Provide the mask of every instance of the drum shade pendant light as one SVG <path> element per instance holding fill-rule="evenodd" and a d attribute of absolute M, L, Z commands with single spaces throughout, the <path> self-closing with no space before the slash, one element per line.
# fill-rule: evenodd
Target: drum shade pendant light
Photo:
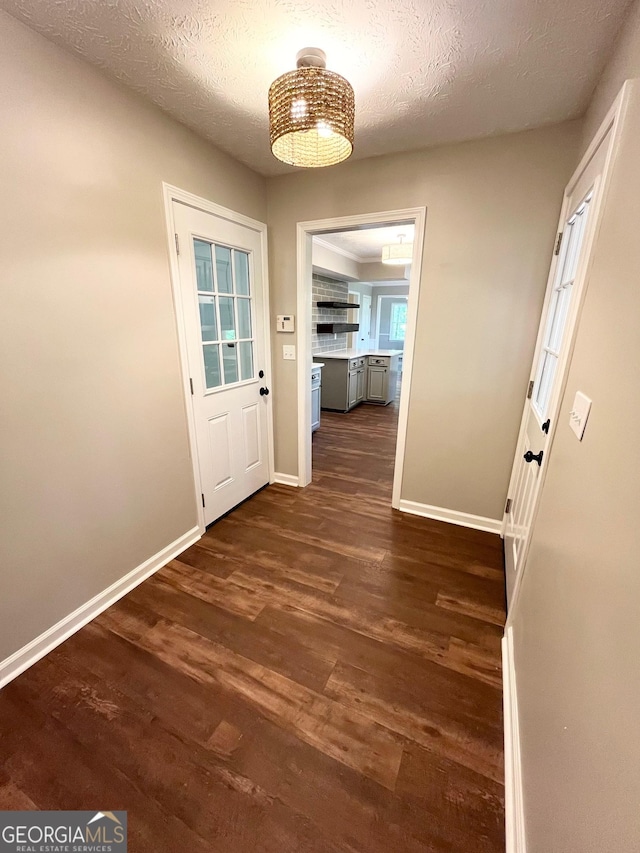
<path fill-rule="evenodd" d="M 348 158 L 353 151 L 355 105 L 353 89 L 347 80 L 336 73 L 326 69 L 326 57 L 322 50 L 315 48 L 306 48 L 297 53 L 297 69 L 284 74 L 274 81 L 269 90 L 269 109 L 271 150 L 275 157 L 290 165 L 311 168 L 337 164 Z"/>
<path fill-rule="evenodd" d="M 413 243 L 404 243 L 402 242 L 405 235 L 399 235 L 399 243 L 384 245 L 382 248 L 381 262 L 390 265 L 408 265 L 412 263 L 413 247 Z"/>

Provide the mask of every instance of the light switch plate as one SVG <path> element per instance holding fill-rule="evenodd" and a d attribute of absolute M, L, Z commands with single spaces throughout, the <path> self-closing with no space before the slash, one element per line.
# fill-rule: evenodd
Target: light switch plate
<path fill-rule="evenodd" d="M 581 392 L 577 392 L 575 396 L 572 409 L 569 418 L 570 427 L 577 436 L 578 440 L 582 440 L 592 403 L 592 400 Z"/>
<path fill-rule="evenodd" d="M 296 356 L 295 345 L 283 345 L 283 360 L 296 360 Z"/>

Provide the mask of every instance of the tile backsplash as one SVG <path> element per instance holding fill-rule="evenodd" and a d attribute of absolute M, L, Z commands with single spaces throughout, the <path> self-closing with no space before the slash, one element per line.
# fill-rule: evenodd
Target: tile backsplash
<path fill-rule="evenodd" d="M 337 351 L 347 348 L 348 333 L 328 334 L 317 334 L 317 323 L 330 322 L 347 322 L 348 314 L 344 309 L 317 308 L 317 301 L 349 301 L 348 288 L 348 283 L 313 272 L 312 281 L 312 353 Z"/>

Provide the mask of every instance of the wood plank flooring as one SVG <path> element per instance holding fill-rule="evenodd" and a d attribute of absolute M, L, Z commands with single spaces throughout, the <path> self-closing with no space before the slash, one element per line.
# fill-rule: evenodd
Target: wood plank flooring
<path fill-rule="evenodd" d="M 314 482 L 304 491 L 276 485 L 266 488 L 209 529 L 201 540 L 0 692 L 0 809 L 127 809 L 131 853 L 194 851 L 289 853 L 502 853 L 504 808 L 500 644 L 505 614 L 501 540 L 496 536 L 394 512 L 390 506 L 397 407 L 361 406 L 347 415 L 325 413 L 313 441 Z"/>

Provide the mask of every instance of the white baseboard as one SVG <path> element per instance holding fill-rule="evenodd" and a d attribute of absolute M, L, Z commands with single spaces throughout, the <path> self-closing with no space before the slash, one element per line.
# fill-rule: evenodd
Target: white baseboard
<path fill-rule="evenodd" d="M 520 750 L 519 721 L 514 659 L 512 629 L 508 627 L 502 641 L 503 693 L 504 723 L 505 800 L 506 853 L 526 853 L 526 843 L 523 798 L 521 756 Z"/>
<path fill-rule="evenodd" d="M 297 476 L 286 474 L 284 473 L 274 472 L 273 477 L 273 482 L 276 483 L 295 487 L 299 487 L 299 477 Z"/>
<path fill-rule="evenodd" d="M 109 607 L 199 539 L 201 535 L 200 527 L 194 527 L 153 556 L 98 594 L 6 659 L 0 662 L 0 689 Z"/>
<path fill-rule="evenodd" d="M 493 519 L 474 515 L 412 501 L 401 499 L 398 507 L 400 511 L 428 518 L 488 532 L 500 534 L 502 527 L 502 519 Z"/>

